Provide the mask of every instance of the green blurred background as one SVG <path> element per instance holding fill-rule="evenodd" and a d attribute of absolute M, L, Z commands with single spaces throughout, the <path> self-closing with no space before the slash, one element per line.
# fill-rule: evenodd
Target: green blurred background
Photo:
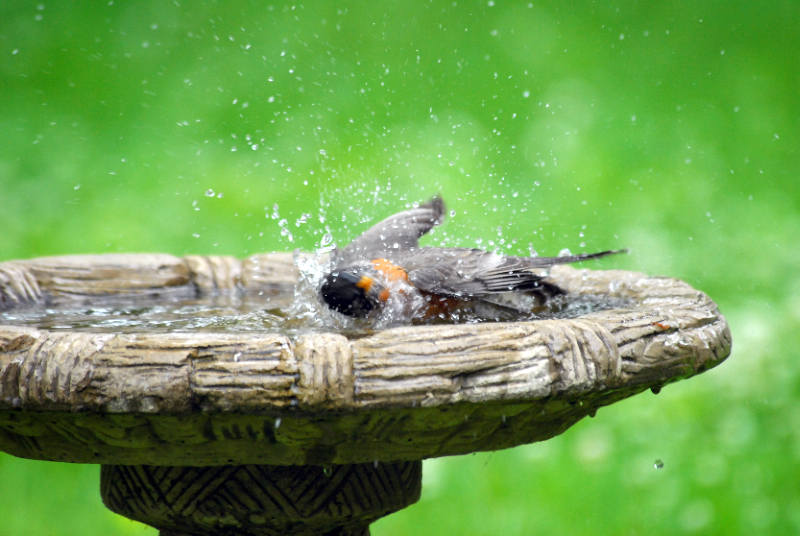
<path fill-rule="evenodd" d="M 431 240 L 525 254 L 532 245 L 541 255 L 629 247 L 632 255 L 586 264 L 594 268 L 616 267 L 678 277 L 713 296 L 731 323 L 735 349 L 727 363 L 703 376 L 617 404 L 548 442 L 495 453 L 427 461 L 421 502 L 372 526 L 374 536 L 409 534 L 800 534 L 800 333 L 798 138 L 800 134 L 799 2 L 609 2 L 319 2 L 299 4 L 126 1 L 107 2 L 0 2 L 0 260 L 75 253 L 152 252 L 249 255 L 257 252 L 314 248 L 328 229 L 343 243 L 375 220 L 440 191 L 456 214 Z M 106 512 L 98 496 L 99 467 L 27 461 L 0 454 L 0 535 L 153 535 L 156 531 Z"/>

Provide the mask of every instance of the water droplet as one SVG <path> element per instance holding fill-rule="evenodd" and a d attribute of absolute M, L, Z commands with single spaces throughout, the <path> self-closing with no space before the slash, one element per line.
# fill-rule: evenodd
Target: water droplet
<path fill-rule="evenodd" d="M 663 469 L 664 465 L 664 463 L 661 459 L 657 459 L 654 463 L 654 468 L 657 469 Z"/>
<path fill-rule="evenodd" d="M 332 474 L 333 470 L 332 466 L 328 465 L 324 466 L 323 467 L 323 473 L 326 477 L 330 477 Z"/>
<path fill-rule="evenodd" d="M 322 238 L 321 241 L 321 245 L 323 246 L 327 246 L 332 243 L 333 238 L 331 233 L 325 233 Z"/>
<path fill-rule="evenodd" d="M 223 198 L 224 194 L 221 192 L 217 194 L 217 198 Z"/>
<path fill-rule="evenodd" d="M 215 193 L 212 189 L 210 189 L 206 191 L 205 194 L 207 197 L 214 197 Z"/>
<path fill-rule="evenodd" d="M 275 423 L 274 425 L 276 429 L 280 427 L 281 421 L 282 419 L 279 417 L 275 419 Z"/>

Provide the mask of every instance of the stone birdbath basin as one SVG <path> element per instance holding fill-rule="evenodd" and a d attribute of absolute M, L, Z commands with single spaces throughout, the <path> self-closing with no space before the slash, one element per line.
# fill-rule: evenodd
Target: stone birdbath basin
<path fill-rule="evenodd" d="M 589 271 L 558 265 L 549 278 L 572 296 L 600 296 L 625 302 L 625 306 L 561 320 L 402 327 L 355 336 L 317 331 L 294 336 L 269 331 L 99 332 L 78 327 L 45 329 L 2 321 L 0 327 L 0 450 L 22 458 L 101 465 L 101 495 L 110 510 L 159 528 L 162 535 L 368 534 L 370 522 L 418 501 L 421 489 L 421 459 L 500 449 L 550 439 L 605 405 L 711 369 L 730 355 L 731 337 L 726 321 L 710 298 L 679 280 L 620 271 Z M 7 319 L 18 311 L 73 303 L 91 305 L 110 296 L 168 299 L 230 293 L 290 294 L 298 276 L 289 254 L 265 254 L 239 260 L 233 258 L 131 254 L 57 257 L 0 263 L 0 308 Z"/>

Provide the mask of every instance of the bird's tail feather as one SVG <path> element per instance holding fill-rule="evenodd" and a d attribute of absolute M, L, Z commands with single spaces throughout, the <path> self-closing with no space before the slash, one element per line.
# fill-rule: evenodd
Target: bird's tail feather
<path fill-rule="evenodd" d="M 586 254 L 570 255 L 555 257 L 534 257 L 529 259 L 530 265 L 531 268 L 546 267 L 561 264 L 566 264 L 600 258 L 615 254 L 628 253 L 629 249 L 621 249 L 619 250 L 610 250 L 599 252 Z"/>

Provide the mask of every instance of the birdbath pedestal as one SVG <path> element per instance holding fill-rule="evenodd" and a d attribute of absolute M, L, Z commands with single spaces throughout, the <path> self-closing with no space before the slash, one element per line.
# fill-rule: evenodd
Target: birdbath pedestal
<path fill-rule="evenodd" d="M 0 450 L 24 458 L 101 465 L 101 494 L 110 510 L 161 529 L 161 535 L 369 534 L 369 523 L 417 501 L 421 490 L 421 459 L 502 449 L 552 438 L 605 405 L 700 373 L 720 363 L 730 354 L 731 338 L 726 321 L 709 297 L 678 280 L 619 271 L 591 271 L 562 266 L 553 268 L 549 279 L 571 295 L 625 300 L 626 306 L 567 319 L 524 322 L 400 327 L 352 338 L 336 333 L 311 332 L 295 337 L 270 332 L 113 333 L 0 325 Z M 231 292 L 290 292 L 299 276 L 288 254 L 266 254 L 239 260 L 233 258 L 131 254 L 57 257 L 0 263 L 0 310 L 15 311 L 31 306 L 100 300 L 109 296 L 169 297 Z"/>

